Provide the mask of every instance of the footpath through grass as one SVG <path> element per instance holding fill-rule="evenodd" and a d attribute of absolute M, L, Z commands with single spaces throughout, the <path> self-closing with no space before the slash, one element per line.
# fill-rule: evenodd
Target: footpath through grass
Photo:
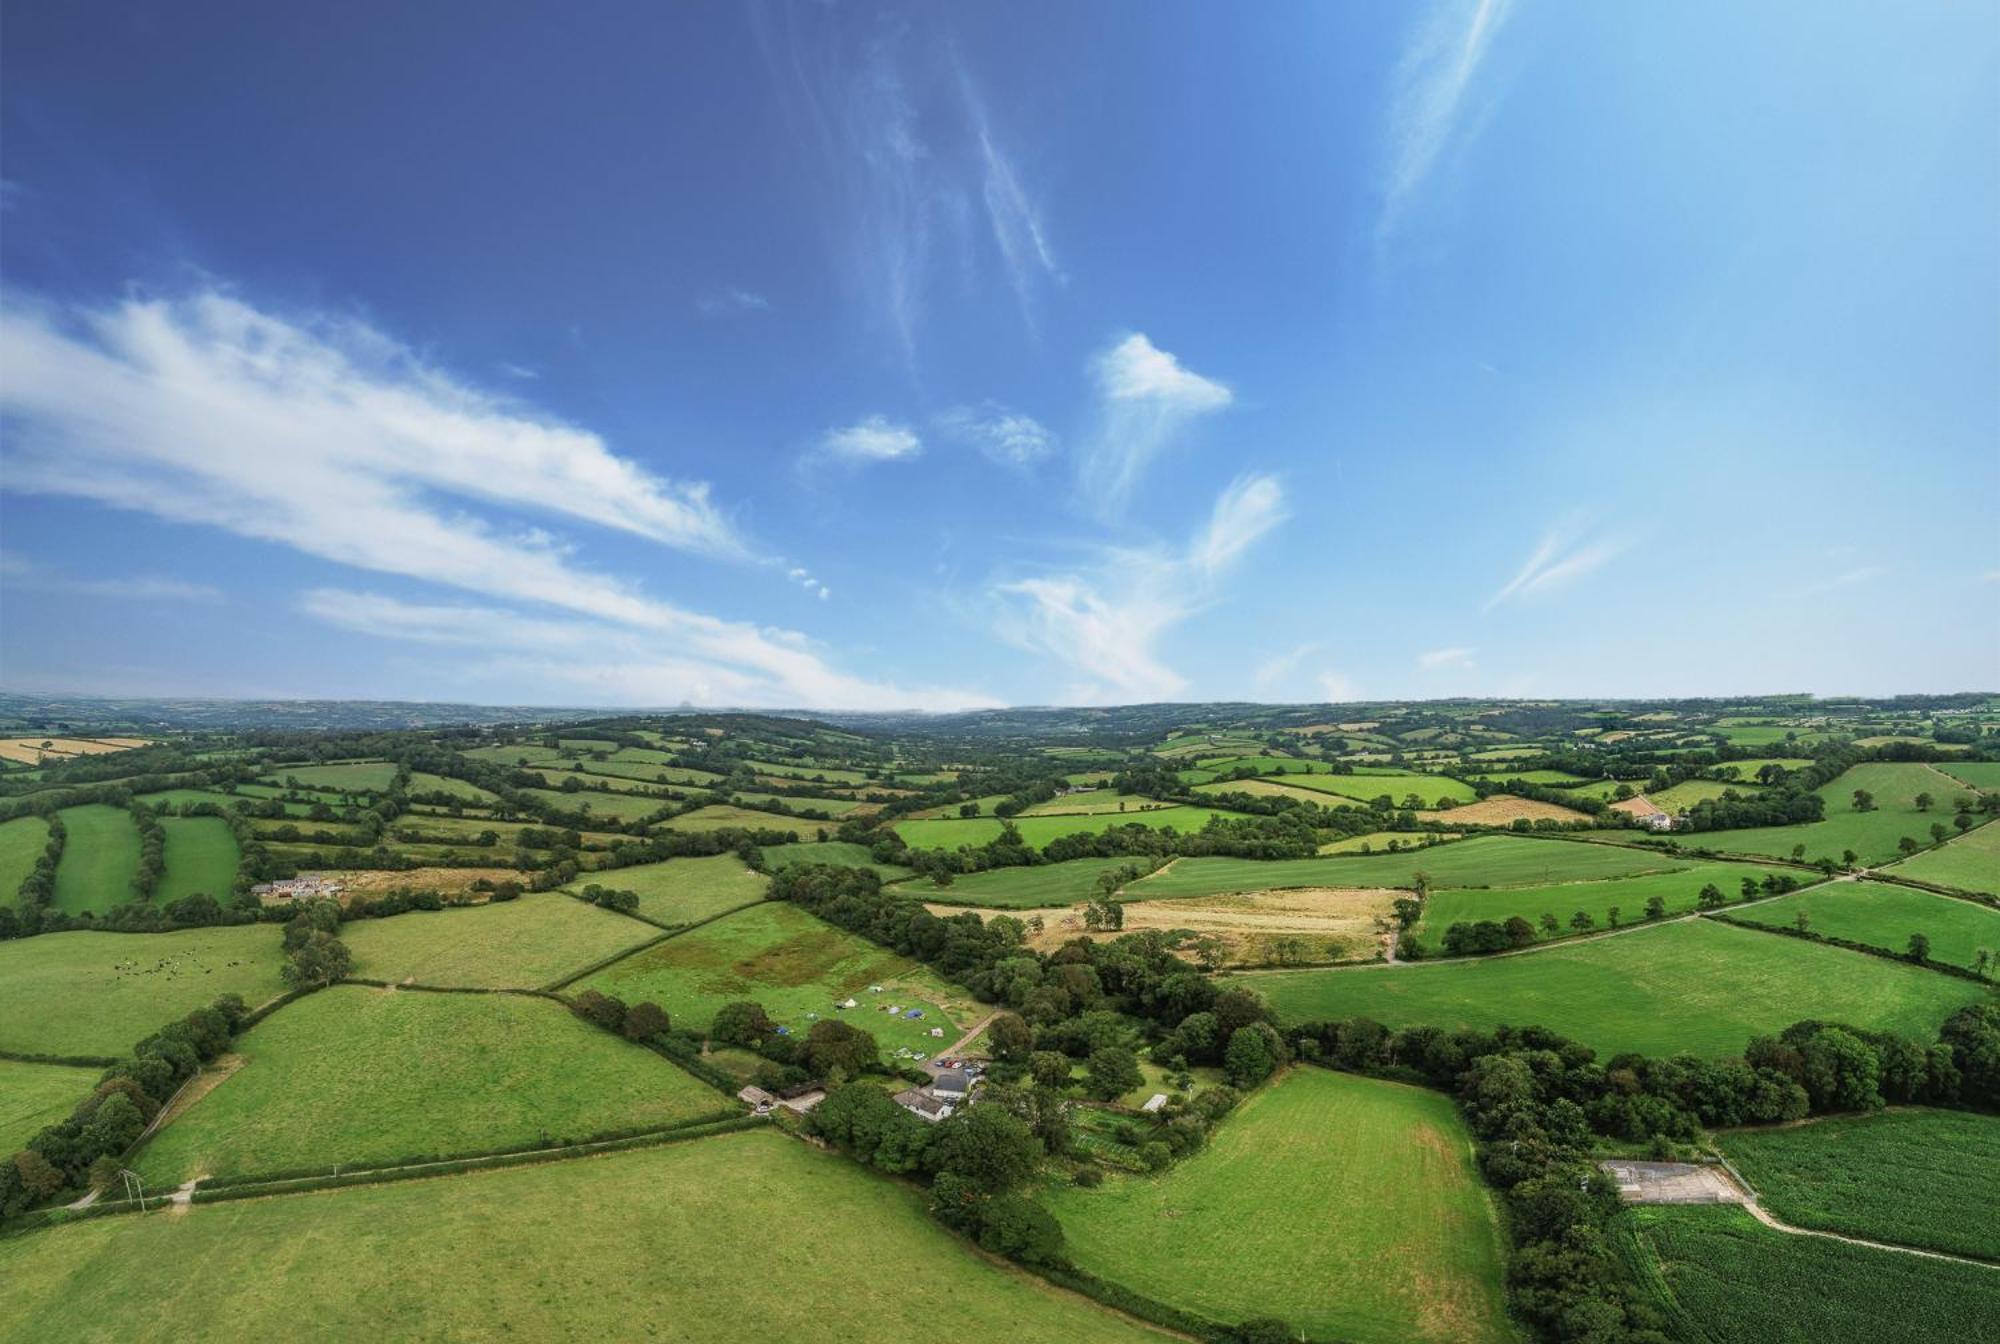
<path fill-rule="evenodd" d="M 1274 1315 L 1315 1337 L 1378 1343 L 1510 1340 L 1517 1337 L 1504 1312 L 1501 1237 L 1490 1201 L 1472 1165 L 1464 1125 L 1449 1097 L 1423 1089 L 1304 1067 L 1250 1097 L 1218 1130 L 1210 1147 L 1158 1176 L 1116 1176 L 1096 1191 L 1064 1186 L 1047 1194 L 1078 1266 L 1158 1299 L 1227 1322 Z"/>
<path fill-rule="evenodd" d="M 0 1049 L 37 1054 L 117 1057 L 160 1028 L 226 993 L 238 993 L 252 1007 L 285 992 L 280 976 L 282 931 L 277 925 L 258 924 L 147 934 L 83 931 L 48 934 L 0 942 Z"/>
<path fill-rule="evenodd" d="M 137 1169 L 152 1184 L 170 1186 L 197 1175 L 240 1176 L 341 1163 L 363 1165 L 516 1146 L 673 1124 L 734 1108 L 720 1095 L 651 1051 L 587 1024 L 552 1000 L 514 995 L 432 993 L 337 986 L 290 1003 L 241 1037 L 234 1048 L 247 1062 L 156 1134 L 137 1157 Z"/>
<path fill-rule="evenodd" d="M 1285 1022 L 1368 1016 L 1391 1026 L 1432 1025 L 1447 1028 L 1541 1025 L 1589 1045 L 1605 1057 L 1625 1050 L 1664 1056 L 1683 1051 L 1714 1058 L 1739 1055 L 1752 1035 L 1773 1033 L 1803 1018 L 1821 1018 L 1928 1040 L 1951 1011 L 1990 993 L 1977 984 L 1926 969 L 1794 939 L 1697 919 L 1516 955 L 1346 970 L 1301 970 L 1239 976 L 1232 980 L 1264 994 Z"/>
<path fill-rule="evenodd" d="M 1808 931 L 1905 954 L 1911 934 L 1920 933 L 1929 938 L 1931 960 L 1970 968 L 1979 949 L 2000 953 L 2000 910 L 1969 901 L 1886 883 L 1856 881 L 1828 883 L 1736 912 L 1736 918 L 1777 928 L 1793 929 L 1801 912 L 1806 916 Z"/>
<path fill-rule="evenodd" d="M 2000 1261 L 2000 1206 L 1989 1196 L 2000 1189 L 2000 1118 L 1952 1110 L 1902 1109 L 1870 1115 L 1838 1116 L 1801 1125 L 1729 1132 L 1716 1137 L 1717 1144 L 1757 1190 L 1764 1207 L 1786 1223 L 1880 1241 Z"/>
<path fill-rule="evenodd" d="M 971 1344 L 1060 1339 L 1065 1344 L 1116 1344 L 1161 1338 L 1083 1300 L 977 1257 L 928 1218 L 916 1193 L 847 1161 L 769 1132 L 747 1132 L 598 1157 L 316 1194 L 196 1206 L 188 1215 L 107 1216 L 0 1241 L 0 1281 L 8 1284 L 0 1338 L 264 1344 L 271 1339 L 337 1341 L 393 1334 L 402 1339 L 604 1340 L 650 1333 L 679 1344 L 736 1344 L 744 1339 L 837 1340 L 946 1338 Z M 238 1266 L 251 1257 L 257 1272 L 190 1272 L 190 1266 Z"/>
<path fill-rule="evenodd" d="M 415 911 L 385 918 L 344 922 L 339 935 L 353 954 L 352 974 L 359 978 L 452 987 L 538 988 L 659 935 L 660 930 L 558 893 L 533 893 L 513 901 L 437 911 Z"/>
<path fill-rule="evenodd" d="M 1673 1315 L 1673 1338 L 1708 1344 L 1930 1344 L 1990 1339 L 2000 1315 L 2000 1273 L 1991 1268 L 1857 1246 L 1824 1238 L 1786 1234 L 1762 1226 L 1740 1207 L 1724 1206 L 1645 1206 L 1625 1213 L 1628 1250 L 1640 1273 L 1660 1290 Z"/>

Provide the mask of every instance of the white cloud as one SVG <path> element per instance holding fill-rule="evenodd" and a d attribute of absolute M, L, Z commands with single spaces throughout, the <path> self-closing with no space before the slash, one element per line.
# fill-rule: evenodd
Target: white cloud
<path fill-rule="evenodd" d="M 1300 644 L 1285 652 L 1265 658 L 1258 665 L 1253 674 L 1253 684 L 1259 696 L 1271 696 L 1291 682 L 1305 661 L 1327 646 L 1324 641 L 1310 641 Z"/>
<path fill-rule="evenodd" d="M 1472 657 L 1475 650 L 1467 647 L 1448 647 L 1428 651 L 1418 654 L 1416 661 L 1420 669 L 1428 671 L 1447 669 L 1471 670 L 1475 666 Z"/>
<path fill-rule="evenodd" d="M 1190 419 L 1229 406 L 1234 396 L 1227 386 L 1187 369 L 1175 356 L 1156 347 L 1144 333 L 1130 333 L 1096 358 L 1093 368 L 1101 398 L 1101 422 L 1081 447 L 1078 475 L 1094 510 L 1106 517 L 1117 515 L 1146 467 Z"/>
<path fill-rule="evenodd" d="M 820 448 L 826 455 L 845 461 L 857 463 L 893 461 L 913 458 L 921 454 L 922 444 L 915 432 L 906 426 L 876 414 L 850 426 L 829 431 L 821 440 Z"/>
<path fill-rule="evenodd" d="M 1545 534 L 1527 561 L 1511 580 L 1488 599 L 1481 610 L 1488 611 L 1505 602 L 1559 589 L 1594 571 L 1629 548 L 1631 543 L 1625 538 L 1580 539 L 1567 529 L 1557 528 Z"/>
<path fill-rule="evenodd" d="M 1355 685 L 1350 679 L 1340 673 L 1328 671 L 1322 674 L 1319 679 L 1319 689 L 1324 700 L 1334 703 L 1353 702 L 1361 698 Z"/>
<path fill-rule="evenodd" d="M 503 361 L 499 366 L 501 372 L 509 377 L 520 380 L 531 381 L 539 380 L 540 376 L 539 371 L 530 367 L 516 363 Z"/>
<path fill-rule="evenodd" d="M 1492 44 L 1509 15 L 1512 0 L 1444 0 L 1423 25 L 1395 71 L 1389 114 L 1389 165 L 1378 238 L 1391 234 L 1445 149 L 1461 119 L 1467 95 Z"/>
<path fill-rule="evenodd" d="M 892 706 L 905 691 L 839 674 L 797 634 L 704 616 L 649 596 L 624 579 L 580 567 L 568 546 L 536 528 L 490 521 L 473 512 L 478 504 L 587 522 L 709 556 L 748 557 L 749 548 L 709 500 L 706 486 L 665 481 L 611 452 L 596 436 L 452 381 L 379 333 L 350 322 L 279 320 L 218 293 L 175 302 L 129 301 L 109 310 L 69 313 L 0 305 L 0 408 L 11 420 L 0 483 L 17 490 L 72 495 L 279 544 L 340 564 L 444 585 L 519 605 L 555 608 L 707 670 L 711 685 L 731 687 L 735 702 L 801 707 Z M 912 691 L 910 704 L 981 699 L 958 691 Z M 538 619 L 495 608 L 478 608 L 495 625 Z M 470 609 L 396 604 L 423 617 Z M 372 598 L 378 625 L 392 601 Z M 680 697 L 643 695 L 649 704 Z"/>
<path fill-rule="evenodd" d="M 973 446 L 992 461 L 1008 466 L 1023 467 L 1045 458 L 1055 449 L 1056 437 L 1053 432 L 1032 417 L 988 400 L 977 407 L 962 406 L 943 412 L 935 421 L 938 429 L 949 437 Z"/>
<path fill-rule="evenodd" d="M 958 68 L 959 81 L 966 112 L 983 168 L 981 193 L 996 246 L 1007 270 L 1025 322 L 1033 328 L 1033 297 L 1038 281 L 1062 281 L 1037 207 L 1024 188 L 1011 160 L 1000 148 L 981 99 L 961 63 Z"/>
<path fill-rule="evenodd" d="M 753 313 L 765 313 L 771 311 L 773 306 L 767 298 L 754 292 L 731 286 L 706 294 L 696 300 L 696 308 L 702 315 L 711 317 Z"/>
<path fill-rule="evenodd" d="M 1162 661 L 1156 647 L 1161 636 L 1204 609 L 1233 561 L 1284 517 L 1282 488 L 1268 477 L 1247 477 L 1232 484 L 1218 500 L 1209 522 L 1181 549 L 1104 548 L 1096 563 L 1082 570 L 997 582 L 991 588 L 1001 610 L 996 632 L 1011 643 L 1067 664 L 1083 677 L 1064 697 L 1075 702 L 1147 701 L 1171 698 L 1185 687 L 1185 679 Z"/>
<path fill-rule="evenodd" d="M 223 600 L 223 593 L 213 585 L 191 582 L 165 575 L 143 575 L 91 578 L 69 576 L 11 553 L 0 552 L 0 584 L 20 590 L 63 593 L 83 596 L 146 601 L 185 601 L 215 603 Z"/>

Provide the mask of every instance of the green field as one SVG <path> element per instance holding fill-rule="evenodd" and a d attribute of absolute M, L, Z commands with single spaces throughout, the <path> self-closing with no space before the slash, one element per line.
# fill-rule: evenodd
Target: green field
<path fill-rule="evenodd" d="M 1937 764 L 1934 768 L 1968 786 L 1969 790 L 2000 790 L 2000 762 L 1990 761 L 1977 762 L 1969 761 L 1951 761 Z"/>
<path fill-rule="evenodd" d="M 664 800 L 623 793 L 592 791 L 567 792 L 554 789 L 526 789 L 521 792 L 565 813 L 581 812 L 626 821 L 647 818 L 672 805 Z"/>
<path fill-rule="evenodd" d="M 1825 1238 L 1790 1235 L 1761 1226 L 1744 1210 L 1729 1206 L 1637 1208 L 1625 1215 L 1641 1275 L 1658 1286 L 1673 1313 L 1669 1337 L 1706 1344 L 1924 1344 L 1991 1339 L 1993 1322 L 2000 1319 L 2000 1273 L 1991 1268 L 1845 1244 Z"/>
<path fill-rule="evenodd" d="M 31 873 L 36 862 L 46 849 L 48 838 L 48 824 L 39 817 L 27 816 L 0 823 L 0 906 L 10 906 L 14 904 L 21 885 Z"/>
<path fill-rule="evenodd" d="M 776 763 L 754 760 L 745 762 L 756 774 L 773 777 L 793 778 L 806 782 L 825 782 L 859 786 L 868 782 L 867 775 L 855 770 L 798 763 Z"/>
<path fill-rule="evenodd" d="M 45 1127 L 67 1118 L 77 1105 L 90 1095 L 102 1072 L 99 1068 L 30 1063 L 0 1059 L 0 1161 L 5 1161 Z"/>
<path fill-rule="evenodd" d="M 1391 843 L 1397 844 L 1399 850 L 1426 847 L 1455 840 L 1456 835 L 1419 832 L 1378 831 L 1344 838 L 1321 846 L 1319 852 L 1323 854 L 1357 854 L 1386 852 Z"/>
<path fill-rule="evenodd" d="M 1070 905 L 1091 898 L 1099 875 L 1137 864 L 1143 870 L 1145 860 L 1131 857 L 1081 859 L 1029 867 L 1002 868 L 957 877 L 950 886 L 941 888 L 924 878 L 900 885 L 897 889 L 924 900 L 1004 908 L 1021 908 Z"/>
<path fill-rule="evenodd" d="M 2000 1190 L 2000 1118 L 1950 1110 L 1902 1109 L 1869 1115 L 1830 1117 L 1805 1124 L 1718 1134 L 1716 1142 L 1758 1193 L 1760 1203 L 1778 1218 L 1796 1226 L 2000 1261 L 2000 1205 L 1990 1198 L 1967 1198 L 1968 1192 Z"/>
<path fill-rule="evenodd" d="M 56 874 L 53 907 L 71 914 L 102 912 L 137 899 L 132 884 L 140 856 L 140 835 L 129 811 L 100 803 L 62 809 L 59 814 L 67 829 L 65 846 Z"/>
<path fill-rule="evenodd" d="M 136 1168 L 149 1183 L 170 1186 L 197 1176 L 227 1177 L 343 1163 L 384 1165 L 406 1157 L 472 1152 L 675 1124 L 738 1110 L 727 1099 L 651 1051 L 592 1026 L 551 1000 L 513 995 L 457 995 L 336 986 L 287 1005 L 238 1039 L 233 1049 L 246 1062 L 158 1132 L 138 1155 Z"/>
<path fill-rule="evenodd" d="M 1758 771 L 1766 765 L 1775 765 L 1786 770 L 1796 770 L 1812 764 L 1809 759 L 1794 757 L 1760 757 L 1718 763 L 1713 769 L 1718 773 L 1727 769 L 1734 769 L 1737 773 L 1736 778 L 1748 782 L 1755 782 Z"/>
<path fill-rule="evenodd" d="M 1895 875 L 1969 891 L 2000 895 L 2000 822 L 1987 822 L 1949 841 L 1939 848 L 1928 850 L 1888 867 L 1886 871 Z M 1920 838 L 1928 842 L 1928 834 Z"/>
<path fill-rule="evenodd" d="M 360 978 L 448 987 L 533 988 L 547 984 L 658 935 L 650 926 L 558 893 L 535 893 L 510 901 L 463 908 L 412 912 L 384 918 L 344 922 L 339 935 L 353 953 L 353 975 Z"/>
<path fill-rule="evenodd" d="M 299 1196 L 198 1206 L 190 1216 L 104 1217 L 0 1241 L 0 1281 L 9 1282 L 9 1311 L 0 1314 L 0 1339 L 263 1344 L 271 1339 L 339 1341 L 393 1334 L 403 1339 L 611 1340 L 642 1334 L 677 1344 L 735 1344 L 751 1336 L 807 1341 L 912 1338 L 936 1334 L 940 1313 L 950 1315 L 952 1340 L 996 1344 L 1030 1339 L 1105 1344 L 1162 1338 L 1086 1301 L 981 1258 L 938 1228 L 916 1194 L 849 1161 L 771 1133 L 753 1132 L 579 1160 Z M 189 1265 L 235 1265 L 251 1254 L 260 1272 L 189 1273 Z"/>
<path fill-rule="evenodd" d="M 1696 919 L 1519 955 L 1343 970 L 1286 971 L 1239 976 L 1233 981 L 1262 992 L 1284 1022 L 1369 1016 L 1391 1026 L 1434 1025 L 1446 1028 L 1541 1025 L 1588 1044 L 1605 1056 L 1625 1051 L 1664 1055 L 1684 1051 L 1715 1058 L 1740 1054 L 1752 1035 L 1773 1033 L 1803 1018 L 1822 1018 L 1929 1040 L 1950 1011 L 1990 993 L 1976 984 L 1928 970 L 1807 942 Z"/>
<path fill-rule="evenodd" d="M 0 943 L 0 1049 L 26 1053 L 115 1057 L 163 1026 L 226 993 L 238 993 L 252 1007 L 284 992 L 279 976 L 281 931 L 276 925 L 244 925 L 155 934 L 133 934 L 85 931 L 48 934 Z"/>
<path fill-rule="evenodd" d="M 661 822 L 661 829 L 684 831 L 710 831 L 733 828 L 757 831 L 793 832 L 808 839 L 823 830 L 831 832 L 836 823 L 807 820 L 723 804 L 703 807 Z"/>
<path fill-rule="evenodd" d="M 1386 794 L 1399 806 L 1412 792 L 1421 797 L 1427 806 L 1437 803 L 1452 805 L 1473 802 L 1478 795 L 1470 785 L 1450 777 L 1416 772 L 1383 772 L 1344 774 L 1314 774 L 1288 778 L 1286 782 L 1301 788 L 1329 794 L 1355 802 L 1369 802 Z"/>
<path fill-rule="evenodd" d="M 1120 794 L 1116 790 L 1105 788 L 1069 794 L 1030 806 L 1021 815 L 1030 816 L 1123 813 L 1133 813 L 1161 808 L 1167 805 L 1157 800 L 1134 794 Z"/>
<path fill-rule="evenodd" d="M 1460 886 L 1518 886 L 1609 878 L 1689 867 L 1692 861 L 1640 850 L 1508 836 L 1483 836 L 1421 851 L 1277 861 L 1210 857 L 1184 858 L 1126 889 L 1127 899 L 1187 897 L 1292 887 L 1409 887 L 1416 872 L 1427 873 L 1433 888 Z"/>
<path fill-rule="evenodd" d="M 495 795 L 466 781 L 425 772 L 413 772 L 409 786 L 411 793 L 425 793 L 444 792 L 469 802 L 495 802 Z"/>
<path fill-rule="evenodd" d="M 1951 821 L 1950 801 L 1965 788 L 1929 765 L 1913 763 L 1872 763 L 1855 766 L 1816 792 L 1826 801 L 1824 820 L 1800 825 L 1713 832 L 1701 837 L 1704 842 L 1724 851 L 1787 856 L 1802 842 L 1808 862 L 1824 857 L 1836 859 L 1851 848 L 1865 865 L 1885 862 L 1899 855 L 1899 840 L 1906 835 L 1928 844 L 1930 824 Z M 1851 797 L 1857 789 L 1873 793 L 1876 811 L 1855 812 Z M 1913 800 L 1919 793 L 1929 793 L 1935 802 L 1928 812 L 1917 812 Z"/>
<path fill-rule="evenodd" d="M 783 902 L 766 902 L 678 935 L 593 974 L 571 989 L 592 988 L 630 1001 L 651 1000 L 688 1026 L 706 1027 L 719 1007 L 735 999 L 760 1002 L 774 1021 L 802 1037 L 816 1017 L 837 1017 L 874 1033 L 885 1051 L 900 1046 L 928 1053 L 958 1037 L 946 1007 L 968 999 L 920 964 L 894 954 Z M 925 1012 L 921 1019 L 906 1019 L 880 1010 L 892 1004 Z M 858 1008 L 841 1012 L 833 1006 L 851 995 L 860 1001 Z M 942 1026 L 948 1035 L 941 1041 L 927 1035 L 932 1026 Z M 869 992 L 874 983 L 885 986 L 881 994 Z"/>
<path fill-rule="evenodd" d="M 1100 832 L 1116 825 L 1136 823 L 1154 827 L 1171 827 L 1184 834 L 1201 830 L 1211 816 L 1240 816 L 1227 810 L 1190 806 L 1175 806 L 1135 812 L 1086 815 L 1024 816 L 1013 819 L 1025 843 L 1037 849 L 1064 835 Z M 1003 827 L 1001 819 L 986 817 L 963 819 L 954 817 L 929 820 L 907 820 L 895 823 L 894 828 L 911 848 L 948 849 L 982 846 L 999 837 Z"/>
<path fill-rule="evenodd" d="M 500 744 L 463 750 L 457 753 L 465 758 L 496 764 L 511 766 L 522 763 L 539 764 L 562 758 L 564 754 L 548 746 L 537 744 Z"/>
<path fill-rule="evenodd" d="M 1796 893 L 1737 912 L 1736 918 L 1780 928 L 1793 928 L 1798 912 L 1806 912 L 1809 931 L 1861 943 L 1900 954 L 1905 953 L 1911 933 L 1922 933 L 1931 940 L 1930 959 L 1969 968 L 1981 947 L 2000 955 L 2000 910 L 1968 901 L 1889 884 L 1864 881 L 1843 881 Z"/>
<path fill-rule="evenodd" d="M 1704 885 L 1716 884 L 1733 903 L 1739 898 L 1741 880 L 1782 872 L 1796 879 L 1816 879 L 1818 874 L 1743 863 L 1703 862 L 1672 872 L 1586 882 L 1571 882 L 1515 888 L 1434 890 L 1428 897 L 1415 932 L 1434 951 L 1451 923 L 1484 920 L 1503 921 L 1517 914 L 1538 927 L 1543 913 L 1554 914 L 1560 922 L 1562 936 L 1574 932 L 1569 920 L 1579 910 L 1589 914 L 1598 929 L 1610 927 L 1609 907 L 1618 906 L 1620 925 L 1642 923 L 1647 900 L 1656 895 L 1662 898 L 1669 915 L 1695 910 Z"/>
<path fill-rule="evenodd" d="M 843 817 L 864 805 L 859 800 L 816 796 L 796 797 L 751 791 L 735 794 L 733 800 L 738 806 L 760 808 L 776 805 L 804 810 L 821 811 L 835 818 Z M 804 822 L 809 826 L 822 823 Z"/>
<path fill-rule="evenodd" d="M 152 901 L 161 905 L 191 894 L 204 893 L 227 905 L 236 877 L 239 855 L 238 846 L 227 822 L 219 817 L 163 818 L 161 824 L 166 836 L 164 854 L 166 870 Z"/>
<path fill-rule="evenodd" d="M 635 891 L 639 897 L 639 914 L 664 925 L 681 925 L 696 922 L 764 897 L 769 879 L 750 870 L 734 853 L 714 856 L 679 858 L 656 863 L 585 873 L 570 885 L 573 891 L 595 884 L 611 889 Z"/>
<path fill-rule="evenodd" d="M 1530 784 L 1557 787 L 1587 783 L 1585 777 L 1558 770 L 1544 769 L 1510 772 L 1504 769 L 1484 772 L 1480 777 L 1486 781 L 1498 784 L 1513 781 L 1518 781 Z"/>
<path fill-rule="evenodd" d="M 1050 1190 L 1045 1200 L 1064 1228 L 1072 1259 L 1082 1268 L 1163 1301 L 1226 1322 L 1277 1316 L 1311 1337 L 1373 1342 L 1510 1340 L 1517 1337 L 1505 1314 L 1500 1232 L 1486 1191 L 1472 1165 L 1468 1135 L 1450 1098 L 1428 1090 L 1304 1067 L 1252 1096 L 1220 1127 L 1209 1147 L 1158 1176 L 1114 1176 L 1096 1191 L 1067 1186 Z"/>
<path fill-rule="evenodd" d="M 846 867 L 870 867 L 887 881 L 910 877 L 911 870 L 898 865 L 873 863 L 870 848 L 862 844 L 834 841 L 817 842 L 805 841 L 799 843 L 765 846 L 759 851 L 767 868 L 774 872 L 783 867 L 822 864 Z"/>
<path fill-rule="evenodd" d="M 300 786 L 342 792 L 379 792 L 387 790 L 395 778 L 398 769 L 392 762 L 349 762 L 321 765 L 288 765 L 276 767 L 266 773 L 266 778 L 280 785 L 288 785 L 295 779 Z"/>
<path fill-rule="evenodd" d="M 1645 796 L 1661 809 L 1678 816 L 1686 812 L 1700 802 L 1719 799 L 1732 791 L 1743 797 L 1755 796 L 1763 791 L 1763 786 L 1753 783 L 1727 783 L 1705 779 L 1690 779 L 1657 792 L 1647 792 Z"/>

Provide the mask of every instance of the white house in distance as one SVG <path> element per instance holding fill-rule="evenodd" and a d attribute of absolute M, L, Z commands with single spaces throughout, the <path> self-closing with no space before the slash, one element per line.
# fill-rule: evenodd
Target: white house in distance
<path fill-rule="evenodd" d="M 1674 824 L 1674 818 L 1643 795 L 1639 794 L 1627 799 L 1610 804 L 1610 809 L 1627 815 L 1654 830 L 1670 830 Z"/>

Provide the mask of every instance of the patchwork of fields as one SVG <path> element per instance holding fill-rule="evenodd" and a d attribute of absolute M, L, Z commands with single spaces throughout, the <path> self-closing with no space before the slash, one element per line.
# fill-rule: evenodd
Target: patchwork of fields
<path fill-rule="evenodd" d="M 1962 783 L 1925 764 L 1876 763 L 1856 766 L 1816 791 L 1825 802 L 1825 818 L 1802 825 L 1733 830 L 1716 834 L 1716 843 L 1731 852 L 1788 856 L 1801 844 L 1808 862 L 1827 857 L 1838 859 L 1850 849 L 1866 864 L 1883 863 L 1898 856 L 1900 839 L 1907 836 L 1928 844 L 1930 824 L 1950 821 L 1949 800 L 1968 791 Z M 1875 807 L 1873 811 L 1856 811 L 1852 798 L 1857 789 L 1872 794 Z M 1927 793 L 1935 800 L 1929 811 L 1919 811 L 1914 803 L 1918 795 Z"/>

